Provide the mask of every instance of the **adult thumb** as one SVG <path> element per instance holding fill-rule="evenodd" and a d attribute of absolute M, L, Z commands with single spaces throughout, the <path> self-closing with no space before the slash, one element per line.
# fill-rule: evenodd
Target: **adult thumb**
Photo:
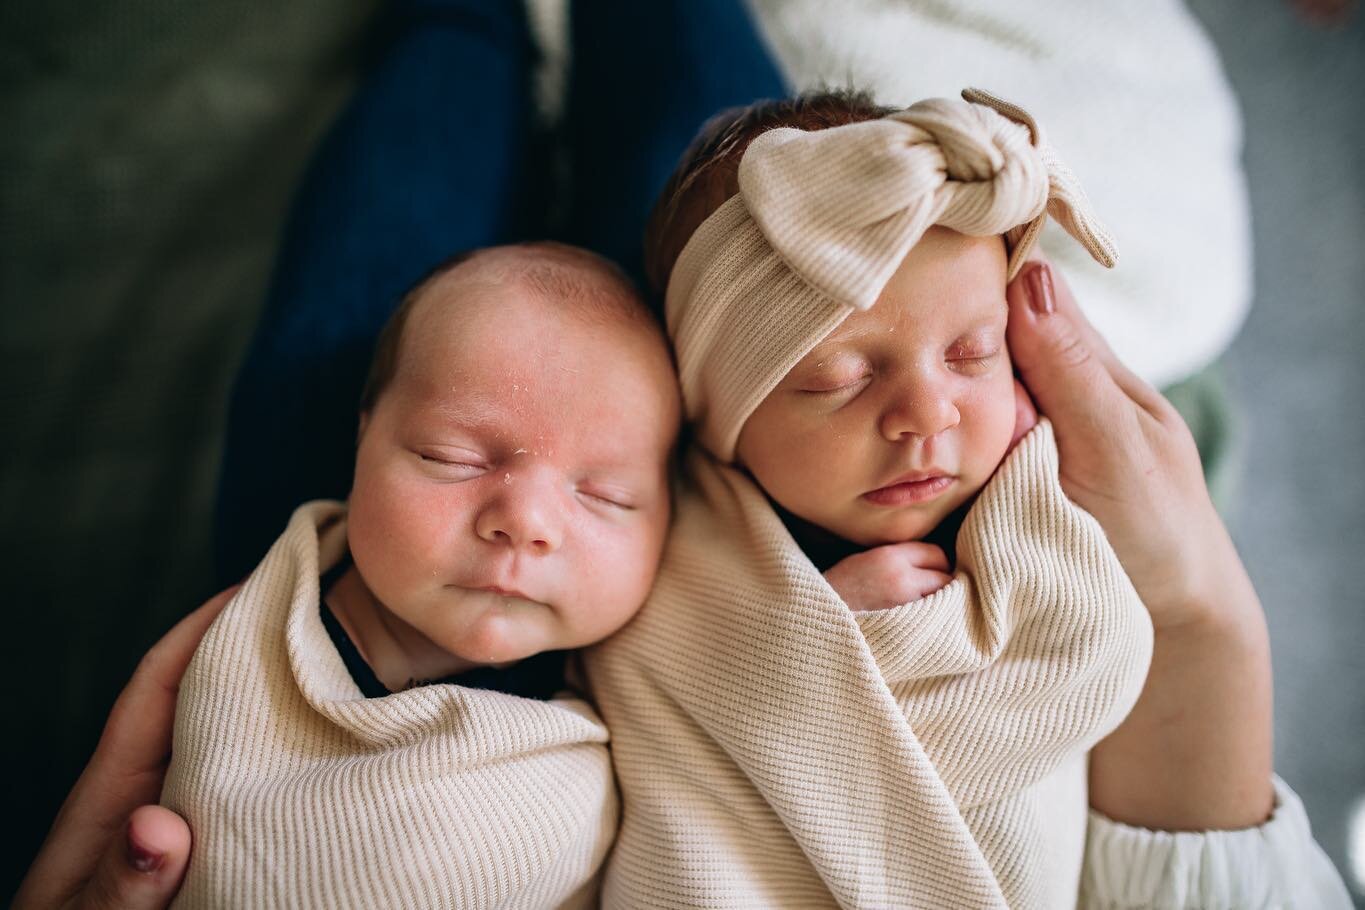
<path fill-rule="evenodd" d="M 187 865 L 191 843 L 190 829 L 181 817 L 161 806 L 143 806 L 132 813 L 121 837 L 112 838 L 96 869 L 94 876 L 73 904 L 81 910 L 112 910 L 117 907 L 132 910 L 148 910 L 167 907 L 177 894 Z"/>
<path fill-rule="evenodd" d="M 1006 335 L 1011 357 L 1022 381 L 1045 416 L 1064 434 L 1068 427 L 1098 428 L 1111 418 L 1118 399 L 1124 396 L 1106 362 L 1113 357 L 1106 345 L 1085 320 L 1065 286 L 1055 281 L 1050 265 L 1042 261 L 1030 261 L 1006 289 L 1010 311 Z"/>

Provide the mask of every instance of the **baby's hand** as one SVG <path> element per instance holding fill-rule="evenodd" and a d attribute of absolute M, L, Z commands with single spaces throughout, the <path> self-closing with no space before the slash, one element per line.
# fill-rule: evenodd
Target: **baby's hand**
<path fill-rule="evenodd" d="M 825 579 L 853 611 L 865 611 L 885 609 L 911 602 L 942 588 L 951 581 L 947 557 L 941 547 L 921 542 L 908 542 L 878 546 L 850 556 L 837 563 L 824 573 Z"/>

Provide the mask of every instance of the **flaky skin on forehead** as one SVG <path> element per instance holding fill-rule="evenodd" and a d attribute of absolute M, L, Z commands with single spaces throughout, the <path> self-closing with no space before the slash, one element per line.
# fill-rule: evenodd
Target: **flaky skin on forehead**
<path fill-rule="evenodd" d="M 751 141 L 768 130 L 784 127 L 813 131 L 879 119 L 898 109 L 877 104 L 868 92 L 848 89 L 811 91 L 786 99 L 771 99 L 721 111 L 706 122 L 683 155 L 652 209 L 645 233 L 645 269 L 652 293 L 661 299 L 676 260 L 697 228 L 721 205 L 738 192 L 738 165 Z"/>
<path fill-rule="evenodd" d="M 370 411 L 396 374 L 401 354 L 403 331 L 413 311 L 439 286 L 452 282 L 516 283 L 547 299 L 562 303 L 566 312 L 598 325 L 619 321 L 635 325 L 656 336 L 661 345 L 666 345 L 661 326 L 646 306 L 633 282 L 612 261 L 588 250 L 553 241 L 536 241 L 464 251 L 442 261 L 405 293 L 378 337 L 359 405 L 361 414 Z"/>

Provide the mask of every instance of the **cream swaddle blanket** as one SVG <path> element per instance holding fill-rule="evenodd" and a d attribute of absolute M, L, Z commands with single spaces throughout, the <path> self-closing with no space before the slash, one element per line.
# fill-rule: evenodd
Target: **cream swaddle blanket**
<path fill-rule="evenodd" d="M 177 907 L 595 907 L 598 869 L 615 833 L 618 805 L 606 748 L 607 730 L 586 703 L 564 696 L 546 702 L 448 684 L 423 686 L 374 700 L 361 696 L 319 618 L 319 574 L 341 559 L 346 545 L 344 505 L 317 501 L 297 509 L 288 528 L 207 633 L 186 672 L 178 698 L 172 758 L 161 802 L 186 818 L 194 834 L 193 851 Z"/>
<path fill-rule="evenodd" d="M 1088 216 L 1083 195 L 1023 111 L 980 93 L 966 93 L 975 103 L 935 99 L 878 121 L 814 132 L 778 128 L 755 139 L 740 163 L 740 191 L 702 224 L 679 258 L 668 287 L 668 312 L 688 413 L 702 445 L 689 454 L 674 527 L 651 599 L 628 627 L 586 654 L 590 683 L 613 734 L 613 756 L 623 800 L 622 827 L 603 882 L 605 907 L 1058 907 L 1075 905 L 1087 820 L 1086 751 L 1120 722 L 1140 693 L 1152 649 L 1150 620 L 1097 523 L 1063 495 L 1051 426 L 1044 420 L 1010 454 L 971 508 L 957 536 L 955 580 L 937 593 L 891 610 L 853 613 L 793 540 L 763 492 L 730 461 L 742 423 L 784 374 L 854 309 L 871 306 L 905 254 L 932 223 L 979 235 L 1005 233 L 1015 274 L 1048 210 L 1102 261 L 1114 258 L 1107 236 Z"/>

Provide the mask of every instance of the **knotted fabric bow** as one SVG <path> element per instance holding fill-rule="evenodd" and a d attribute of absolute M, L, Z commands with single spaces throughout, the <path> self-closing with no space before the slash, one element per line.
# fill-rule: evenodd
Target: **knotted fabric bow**
<path fill-rule="evenodd" d="M 752 140 L 738 166 L 739 193 L 722 204 L 694 233 L 674 265 L 666 293 L 667 325 L 676 351 L 687 416 L 703 445 L 724 462 L 731 461 L 743 423 L 781 379 L 812 349 L 854 311 L 871 308 L 907 253 L 933 224 L 974 236 L 1004 235 L 1009 254 L 1007 280 L 1016 276 L 1049 214 L 1100 263 L 1111 268 L 1117 256 L 1110 236 L 1093 216 L 1077 179 L 1053 154 L 1034 119 L 1023 110 L 977 89 L 966 89 L 962 99 L 928 99 L 881 119 L 815 131 L 779 127 Z"/>

